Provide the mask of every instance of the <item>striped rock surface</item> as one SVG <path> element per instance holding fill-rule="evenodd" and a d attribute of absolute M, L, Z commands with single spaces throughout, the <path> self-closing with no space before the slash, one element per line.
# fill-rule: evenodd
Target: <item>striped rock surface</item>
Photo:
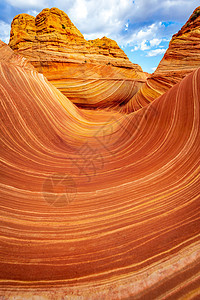
<path fill-rule="evenodd" d="M 48 80 L 73 102 L 79 107 L 94 108 L 117 107 L 128 102 L 133 96 L 141 88 L 142 84 L 146 79 L 146 75 L 139 65 L 131 63 L 123 50 L 119 47 L 115 41 L 105 37 L 98 39 L 87 41 L 64 12 L 56 8 L 45 9 L 35 17 L 25 14 L 18 15 L 12 20 L 9 46 L 18 53 L 29 59 L 39 72 L 45 75 Z"/>
<path fill-rule="evenodd" d="M 0 151 L 1 163 L 0 187 L 1 191 L 0 212 L 1 217 L 0 252 L 0 299 L 7 299 L 174 299 L 197 299 L 200 295 L 200 195 L 199 175 L 200 163 L 200 68 L 195 71 L 151 104 L 137 112 L 127 115 L 117 113 L 79 110 L 60 92 L 21 58 L 13 54 L 5 44 L 0 43 L 0 53 L 1 147 Z"/>
<path fill-rule="evenodd" d="M 200 66 L 200 6 L 195 9 L 195 10 L 186 23 L 177 34 L 173 35 L 173 36 L 170 42 L 169 47 L 160 63 L 157 68 L 155 72 L 147 79 L 146 83 L 144 83 L 139 91 L 122 109 L 125 112 L 130 112 L 135 111 L 147 105 L 154 100 L 167 91 L 173 86 L 179 82 L 187 75 Z"/>

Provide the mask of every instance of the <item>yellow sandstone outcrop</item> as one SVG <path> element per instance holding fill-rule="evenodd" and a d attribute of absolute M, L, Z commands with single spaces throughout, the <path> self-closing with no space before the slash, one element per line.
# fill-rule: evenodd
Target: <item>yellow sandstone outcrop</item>
<path fill-rule="evenodd" d="M 9 46 L 30 61 L 38 71 L 42 73 L 71 100 L 79 106 L 88 108 L 105 107 L 115 107 L 128 102 L 139 89 L 146 78 L 145 74 L 142 70 L 140 66 L 129 61 L 128 57 L 116 42 L 106 37 L 87 41 L 81 33 L 70 20 L 66 13 L 56 8 L 45 9 L 41 12 L 35 18 L 26 14 L 20 14 L 14 18 L 11 27 L 11 32 Z M 71 92 L 72 87 L 73 93 Z"/>

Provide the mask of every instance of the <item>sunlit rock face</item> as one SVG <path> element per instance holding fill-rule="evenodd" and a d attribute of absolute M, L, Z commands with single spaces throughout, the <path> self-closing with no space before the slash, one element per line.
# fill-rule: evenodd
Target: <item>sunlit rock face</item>
<path fill-rule="evenodd" d="M 147 81 L 142 87 L 140 91 L 135 95 L 133 97 L 126 106 L 121 109 L 124 111 L 130 112 L 139 109 L 155 99 L 167 91 L 173 86 L 177 83 L 181 81 L 184 77 L 200 66 L 200 7 L 197 7 L 189 19 L 179 32 L 173 36 L 170 42 L 169 47 L 155 72 L 149 77 Z"/>
<path fill-rule="evenodd" d="M 139 89 L 145 81 L 146 75 L 139 65 L 131 63 L 123 50 L 118 46 L 116 42 L 108 38 L 104 37 L 100 39 L 86 41 L 83 36 L 64 12 L 56 8 L 45 9 L 35 18 L 26 14 L 20 14 L 14 18 L 11 27 L 11 32 L 9 45 L 13 50 L 27 58 L 35 67 L 39 72 L 44 74 L 48 80 L 73 102 L 80 107 L 93 108 L 117 107 L 128 102 Z"/>
<path fill-rule="evenodd" d="M 30 65 L 25 59 L 14 53 L 8 46 L 0 42 L 0 129 L 1 146 L 0 150 L 1 164 L 0 189 L 1 194 L 0 211 L 1 219 L 0 250 L 0 299 L 7 299 L 123 299 L 198 299 L 199 293 L 200 243 L 200 187 L 199 182 L 200 148 L 200 68 L 193 72 L 162 96 L 139 111 L 127 115 L 106 111 L 87 111 L 79 109 Z"/>

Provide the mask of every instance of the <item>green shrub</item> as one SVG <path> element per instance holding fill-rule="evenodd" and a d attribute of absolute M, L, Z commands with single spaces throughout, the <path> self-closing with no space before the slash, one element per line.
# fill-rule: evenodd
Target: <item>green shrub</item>
<path fill-rule="evenodd" d="M 191 17 L 191 21 L 193 21 L 198 17 L 200 16 L 200 10 L 199 10 L 195 12 L 194 12 L 192 16 Z"/>

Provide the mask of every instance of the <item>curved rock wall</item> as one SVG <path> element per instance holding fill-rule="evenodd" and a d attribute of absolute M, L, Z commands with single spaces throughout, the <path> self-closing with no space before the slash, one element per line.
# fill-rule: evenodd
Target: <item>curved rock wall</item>
<path fill-rule="evenodd" d="M 200 68 L 195 71 L 166 93 L 151 104 L 140 110 L 127 116 L 119 113 L 79 110 L 61 93 L 41 75 L 5 45 L 0 43 L 0 92 L 1 108 L 0 129 L 1 147 L 0 151 L 1 161 L 0 189 L 1 193 L 0 212 L 1 216 L 0 253 L 0 298 L 5 299 L 79 299 L 177 299 L 191 299 L 199 296 L 200 236 L 200 188 L 199 183 L 200 149 Z"/>

